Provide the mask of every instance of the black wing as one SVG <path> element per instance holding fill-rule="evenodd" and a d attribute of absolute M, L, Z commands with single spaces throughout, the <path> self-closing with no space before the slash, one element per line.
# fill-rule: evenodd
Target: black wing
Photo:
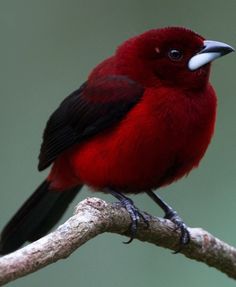
<path fill-rule="evenodd" d="M 79 143 L 107 129 L 112 127 L 120 121 L 125 115 L 142 97 L 144 89 L 141 85 L 125 76 L 106 76 L 84 84 L 77 90 L 70 95 L 64 100 L 56 111 L 52 114 L 47 123 L 43 136 L 43 141 L 40 152 L 38 169 L 41 171 L 49 166 L 57 157 L 61 153 L 75 144 Z"/>

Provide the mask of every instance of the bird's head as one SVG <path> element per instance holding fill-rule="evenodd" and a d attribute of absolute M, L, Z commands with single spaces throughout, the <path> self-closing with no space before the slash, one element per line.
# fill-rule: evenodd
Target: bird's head
<path fill-rule="evenodd" d="M 159 85 L 160 83 L 172 86 L 176 86 L 188 89 L 202 89 L 208 82 L 210 67 L 210 63 L 214 60 L 235 50 L 230 46 L 221 42 L 206 40 L 201 36 L 188 29 L 179 27 L 169 27 L 167 28 L 157 29 L 148 31 L 127 41 L 120 46 L 117 51 L 116 56 L 119 60 L 119 64 L 118 69 L 123 73 L 129 76 L 147 86 Z"/>

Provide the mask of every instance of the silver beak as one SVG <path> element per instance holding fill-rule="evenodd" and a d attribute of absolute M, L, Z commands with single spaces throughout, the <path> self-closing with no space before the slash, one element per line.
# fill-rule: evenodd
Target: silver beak
<path fill-rule="evenodd" d="M 221 57 L 231 52 L 235 51 L 234 48 L 229 45 L 222 42 L 207 40 L 205 40 L 204 43 L 203 49 L 191 58 L 188 63 L 188 68 L 192 71 L 196 70 L 205 65 L 220 57 Z"/>

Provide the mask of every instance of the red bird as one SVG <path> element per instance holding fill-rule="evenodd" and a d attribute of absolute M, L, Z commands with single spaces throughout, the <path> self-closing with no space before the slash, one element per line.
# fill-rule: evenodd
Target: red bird
<path fill-rule="evenodd" d="M 187 29 L 178 27 L 170 27 L 151 30 L 130 39 L 119 46 L 115 54 L 101 63 L 91 72 L 86 83 L 66 98 L 50 117 L 45 129 L 39 159 L 39 172 L 52 165 L 51 170 L 47 178 L 24 204 L 6 226 L 1 234 L 0 253 L 5 254 L 15 250 L 27 241 L 34 241 L 47 233 L 58 221 L 70 203 L 85 183 L 96 191 L 102 191 L 114 195 L 128 211 L 131 217 L 131 241 L 135 235 L 139 218 L 144 218 L 130 199 L 122 194 L 146 192 L 164 211 L 165 216 L 174 222 L 181 231 L 180 244 L 189 243 L 189 233 L 186 226 L 174 210 L 151 191 L 171 183 L 189 173 L 193 168 L 197 167 L 209 144 L 214 130 L 216 111 L 216 96 L 214 90 L 209 82 L 210 64 L 213 60 L 233 51 L 232 47 L 224 43 L 206 40 L 201 36 Z"/>

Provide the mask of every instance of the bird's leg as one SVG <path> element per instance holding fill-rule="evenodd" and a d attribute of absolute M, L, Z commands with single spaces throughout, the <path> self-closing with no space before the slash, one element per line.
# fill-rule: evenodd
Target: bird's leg
<path fill-rule="evenodd" d="M 179 252 L 181 249 L 181 247 L 188 244 L 190 240 L 190 234 L 186 225 L 183 221 L 181 217 L 179 216 L 175 210 L 164 201 L 152 191 L 151 190 L 146 192 L 152 200 L 154 200 L 161 208 L 164 212 L 165 214 L 164 218 L 168 219 L 173 222 L 176 226 L 177 228 L 175 229 L 179 229 L 181 233 L 180 240 L 180 247 L 175 253 Z"/>
<path fill-rule="evenodd" d="M 122 206 L 127 210 L 129 214 L 131 219 L 130 234 L 130 239 L 126 242 L 123 243 L 128 244 L 132 242 L 137 232 L 138 223 L 140 220 L 140 218 L 145 222 L 148 227 L 149 223 L 148 225 L 148 219 L 140 212 L 131 199 L 125 196 L 120 192 L 113 189 L 106 189 L 106 191 L 118 199 Z"/>

